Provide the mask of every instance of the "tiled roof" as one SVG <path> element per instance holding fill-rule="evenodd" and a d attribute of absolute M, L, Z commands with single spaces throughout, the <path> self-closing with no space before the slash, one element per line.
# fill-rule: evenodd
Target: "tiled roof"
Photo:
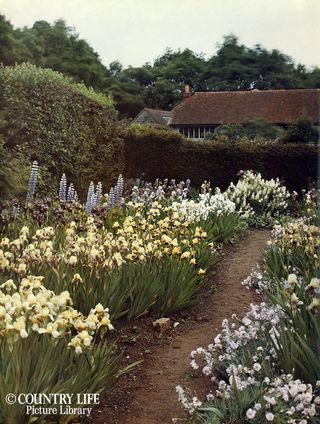
<path fill-rule="evenodd" d="M 157 109 L 144 108 L 138 115 L 135 119 L 134 121 L 137 121 L 142 112 L 147 112 L 148 114 L 152 119 L 155 123 L 163 125 L 167 125 L 169 121 L 164 118 L 171 118 L 172 112 L 170 111 L 159 110 Z"/>
<path fill-rule="evenodd" d="M 314 123 L 319 123 L 320 89 L 298 89 L 294 90 L 262 90 L 219 92 L 198 92 L 176 106 L 172 112 L 172 119 L 170 124 L 175 125 L 217 124 L 226 123 L 240 123 L 250 119 L 263 118 L 273 123 L 286 123 L 294 121 L 302 115 L 310 117 Z"/>

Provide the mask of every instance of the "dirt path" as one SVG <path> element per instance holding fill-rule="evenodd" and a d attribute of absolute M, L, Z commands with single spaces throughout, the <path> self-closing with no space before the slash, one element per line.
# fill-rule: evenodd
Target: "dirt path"
<path fill-rule="evenodd" d="M 242 280 L 248 276 L 256 263 L 261 262 L 261 251 L 269 237 L 269 231 L 255 230 L 237 245 L 228 249 L 216 272 L 210 282 L 215 289 L 213 293 L 202 293 L 196 306 L 192 309 L 191 317 L 186 326 L 182 324 L 180 329 L 169 343 L 155 347 L 143 365 L 137 373 L 137 379 L 130 391 L 129 397 L 130 401 L 125 409 L 121 407 L 117 410 L 116 418 L 112 418 L 102 407 L 100 412 L 99 423 L 112 424 L 155 424 L 186 423 L 187 416 L 179 404 L 175 390 L 175 385 L 180 384 L 185 387 L 198 387 L 197 395 L 201 398 L 207 391 L 209 380 L 201 377 L 193 379 L 190 366 L 190 352 L 200 346 L 207 346 L 220 330 L 223 318 L 230 318 L 234 312 L 240 317 L 244 315 L 245 309 L 253 302 L 257 301 L 257 295 L 240 284 Z"/>

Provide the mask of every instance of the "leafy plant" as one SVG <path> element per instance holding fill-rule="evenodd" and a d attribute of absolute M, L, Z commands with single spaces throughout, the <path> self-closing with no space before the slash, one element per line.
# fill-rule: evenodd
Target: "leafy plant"
<path fill-rule="evenodd" d="M 244 233 L 247 225 L 245 221 L 240 217 L 238 213 L 232 213 L 216 214 L 212 213 L 214 214 L 210 214 L 210 218 L 206 220 L 202 220 L 198 223 L 204 231 L 208 234 L 208 241 L 216 243 L 226 243 L 231 241 L 235 238 Z"/>
<path fill-rule="evenodd" d="M 33 415 L 26 415 L 26 405 L 17 402 L 12 405 L 5 402 L 7 393 L 12 393 L 18 396 L 21 393 L 42 393 L 46 394 L 55 393 L 81 393 L 100 393 L 107 388 L 109 390 L 116 377 L 120 375 L 119 366 L 120 355 L 115 353 L 115 346 L 102 342 L 97 345 L 88 353 L 78 356 L 67 348 L 67 342 L 63 339 L 54 340 L 48 335 L 38 335 L 34 333 L 25 338 L 19 338 L 11 349 L 1 335 L 0 340 L 0 352 L 1 356 L 0 373 L 0 423 L 29 423 L 34 422 L 45 423 L 56 422 L 58 416 L 41 416 L 37 418 Z M 65 422 L 73 417 L 68 416 L 60 416 L 61 422 Z M 77 406 L 73 403 L 69 406 Z"/>
<path fill-rule="evenodd" d="M 285 284 L 281 281 L 277 283 L 277 291 L 275 295 L 266 290 L 266 294 L 274 305 L 280 306 L 284 314 L 278 326 L 276 331 L 271 338 L 281 368 L 288 374 L 293 374 L 295 378 L 299 378 L 303 381 L 312 384 L 314 387 L 320 378 L 320 361 L 319 357 L 320 349 L 320 317 L 319 308 L 320 304 L 319 293 L 320 284 L 318 279 L 314 278 L 309 284 L 305 283 L 303 279 L 298 280 L 295 274 L 290 274 Z"/>

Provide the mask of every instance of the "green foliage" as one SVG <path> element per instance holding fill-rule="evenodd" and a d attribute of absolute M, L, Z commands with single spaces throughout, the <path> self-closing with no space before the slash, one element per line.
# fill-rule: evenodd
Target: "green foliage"
<path fill-rule="evenodd" d="M 283 130 L 277 126 L 269 122 L 262 118 L 246 121 L 242 124 L 224 124 L 219 126 L 213 131 L 206 134 L 204 139 L 208 140 L 232 142 L 241 141 L 246 138 L 249 140 L 274 140 L 282 134 Z"/>
<path fill-rule="evenodd" d="M 167 260 L 162 264 L 152 270 L 150 282 L 154 284 L 158 287 L 158 291 L 155 297 L 155 301 L 152 309 L 157 316 L 164 316 L 178 311 L 190 305 L 194 302 L 194 296 L 201 286 L 201 279 L 197 274 L 197 267 L 191 267 L 188 262 L 179 262 L 173 258 Z M 208 269 L 215 261 L 214 255 L 207 255 L 206 262 Z"/>
<path fill-rule="evenodd" d="M 2 199 L 14 196 L 18 196 L 23 193 L 25 193 L 28 180 L 29 170 L 29 166 L 26 166 L 26 162 L 23 154 L 19 151 L 11 152 L 5 149 L 3 139 L 2 141 L 0 137 L 0 196 Z"/>
<path fill-rule="evenodd" d="M 182 144 L 183 138 L 181 134 L 167 127 L 162 126 L 144 125 L 135 124 L 131 126 L 126 136 L 125 143 L 125 152 L 126 172 L 127 176 L 135 178 L 142 176 L 145 181 L 152 181 L 159 177 L 159 176 L 170 179 L 172 174 L 172 158 L 176 156 L 179 149 Z"/>
<path fill-rule="evenodd" d="M 311 384 L 315 386 L 320 377 L 320 361 L 319 357 L 320 343 L 320 318 L 319 314 L 314 314 L 308 310 L 305 304 L 296 311 L 288 306 L 283 302 L 283 297 L 280 301 L 278 292 L 278 297 L 273 297 L 273 303 L 282 305 L 281 306 L 287 313 L 286 319 L 283 320 L 277 328 L 278 332 L 274 346 L 281 369 L 288 374 L 293 373 L 294 377 Z"/>
<path fill-rule="evenodd" d="M 292 250 L 291 247 L 287 246 L 282 247 L 276 246 L 271 246 L 264 254 L 264 258 L 267 271 L 272 277 L 276 279 L 285 278 L 289 270 L 297 269 L 296 270 L 299 274 L 307 278 L 311 277 L 315 272 L 315 268 L 318 262 L 313 259 L 313 260 L 306 261 L 305 248 L 302 246 L 298 246 Z"/>
<path fill-rule="evenodd" d="M 72 393 L 99 393 L 111 384 L 117 375 L 119 367 L 119 356 L 115 355 L 114 347 L 103 343 L 95 346 L 92 351 L 77 357 L 67 346 L 68 342 L 64 339 L 55 340 L 48 335 L 39 335 L 32 333 L 26 338 L 18 338 L 14 345 L 10 347 L 5 338 L 1 336 L 0 345 L 1 358 L 0 371 L 0 423 L 26 423 L 34 422 L 35 418 L 33 415 L 26 415 L 26 405 L 17 402 L 13 405 L 6 403 L 6 394 L 35 393 L 39 394 L 62 393 L 69 393 L 72 387 Z M 57 422 L 57 417 L 49 417 L 44 415 L 36 422 L 43 423 Z M 71 416 L 61 416 L 61 422 L 66 422 Z M 76 395 L 71 406 L 76 408 Z"/>
<path fill-rule="evenodd" d="M 162 129 L 140 126 L 129 129 L 125 142 L 126 176 L 134 178 L 141 177 L 145 180 L 153 181 L 157 178 L 172 178 L 178 181 L 190 179 L 193 186 L 200 186 L 204 180 L 208 181 L 224 190 L 233 182 L 237 181 L 239 171 L 247 169 L 261 173 L 264 179 L 269 179 L 279 177 L 289 190 L 299 191 L 308 186 L 309 180 L 317 180 L 317 160 L 318 154 L 316 146 L 303 144 L 261 143 L 241 143 L 231 144 L 219 142 L 200 142 L 185 140 L 179 133 L 166 128 Z"/>
<path fill-rule="evenodd" d="M 256 118 L 258 119 L 249 120 L 243 124 L 245 131 L 246 135 L 249 139 L 262 138 L 268 140 L 273 140 L 277 138 L 282 132 L 281 128 L 274 124 L 273 124 L 262 118 Z"/>
<path fill-rule="evenodd" d="M 315 386 L 320 377 L 320 361 L 319 357 L 320 343 L 320 315 L 317 307 L 309 308 L 313 300 L 319 299 L 317 293 L 317 289 L 312 288 L 305 282 L 310 280 L 294 281 L 291 274 L 288 279 L 288 283 L 282 284 L 284 280 L 276 282 L 276 294 L 271 294 L 268 290 L 266 293 L 273 305 L 279 306 L 284 313 L 280 323 L 277 327 L 277 332 L 271 340 L 277 355 L 280 367 L 288 374 L 293 374 L 294 378 L 298 378 L 305 382 Z M 319 280 L 313 279 L 310 283 L 315 282 L 319 285 Z"/>
<path fill-rule="evenodd" d="M 194 91 L 212 91 L 261 89 L 315 88 L 320 87 L 320 71 L 318 67 L 308 71 L 302 64 L 295 65 L 291 58 L 277 50 L 268 50 L 260 45 L 249 48 L 239 42 L 238 38 L 232 34 L 224 37 L 222 43 L 218 45 L 216 53 L 207 59 L 202 54 L 198 54 L 189 49 L 179 50 L 166 49 L 164 53 L 155 59 L 153 64 L 147 63 L 142 66 L 125 68 L 115 59 L 108 68 L 102 64 L 98 55 L 86 41 L 80 38 L 78 34 L 61 19 L 51 24 L 43 20 L 37 21 L 30 27 L 16 29 L 0 14 L 0 63 L 11 65 L 28 61 L 38 66 L 50 68 L 70 76 L 74 79 L 105 93 L 111 93 L 121 117 L 134 117 L 144 106 L 169 110 L 181 100 L 184 83 L 188 83 Z"/>
<path fill-rule="evenodd" d="M 320 343 L 319 280 L 313 277 L 317 274 L 318 262 L 316 255 L 318 251 L 318 242 L 319 228 L 313 225 L 309 226 L 301 221 L 297 223 L 288 224 L 281 229 L 281 235 L 276 236 L 268 250 L 264 254 L 266 270 L 275 283 L 272 290 L 266 288 L 265 293 L 274 305 L 279 306 L 283 312 L 283 316 L 275 334 L 275 339 L 271 338 L 281 368 L 286 374 L 290 373 L 305 382 L 315 386 L 320 377 L 320 363 L 319 359 Z M 295 274 L 302 277 L 299 280 Z M 291 271 L 295 273 L 288 275 Z"/>
<path fill-rule="evenodd" d="M 245 232 L 247 226 L 245 221 L 241 219 L 238 213 L 233 213 L 215 214 L 215 213 L 210 215 L 211 218 L 207 220 L 201 220 L 199 223 L 200 227 L 208 234 L 208 241 L 216 243 L 225 243 L 233 241 L 233 237 L 238 237 Z"/>
<path fill-rule="evenodd" d="M 200 257 L 197 266 L 190 266 L 188 261 L 182 262 L 174 258 L 167 257 L 162 260 L 149 260 L 141 264 L 128 263 L 115 270 L 107 271 L 102 268 L 95 271 L 83 265 L 78 265 L 74 269 L 62 264 L 55 273 L 51 268 L 37 264 L 31 270 L 45 277 L 47 288 L 54 291 L 68 290 L 72 297 L 74 307 L 84 314 L 88 314 L 93 305 L 99 303 L 110 308 L 110 315 L 112 322 L 122 316 L 126 316 L 130 319 L 136 318 L 145 313 L 151 312 L 158 316 L 168 314 L 184 308 L 192 303 L 195 294 L 201 286 L 202 278 L 197 275 L 200 266 L 208 270 L 216 264 L 216 253 L 209 251 L 208 246 L 203 246 L 199 252 Z M 74 273 L 79 273 L 84 281 L 79 284 L 72 281 Z"/>
<path fill-rule="evenodd" d="M 0 37 L 1 42 L 0 55 L 0 61 L 5 65 L 13 65 L 16 63 L 29 62 L 44 68 L 50 68 L 70 76 L 77 82 L 84 82 L 87 86 L 91 86 L 97 89 L 102 89 L 105 85 L 105 81 L 109 75 L 107 68 L 101 62 L 98 55 L 86 41 L 79 38 L 78 34 L 71 28 L 67 26 L 64 20 L 60 19 L 51 24 L 45 21 L 36 21 L 31 28 L 13 29 L 12 25 L 0 14 Z"/>
<path fill-rule="evenodd" d="M 318 261 L 317 253 L 318 251 L 317 244 L 318 228 L 313 225 L 309 226 L 301 222 L 298 224 L 289 224 L 283 227 L 283 235 L 273 240 L 270 247 L 264 253 L 264 260 L 266 269 L 270 276 L 277 281 L 281 279 L 286 278 L 289 272 L 295 272 L 306 280 L 310 280 L 317 273 Z"/>
<path fill-rule="evenodd" d="M 311 120 L 307 117 L 301 117 L 295 122 L 289 125 L 287 132 L 283 135 L 283 142 L 288 143 L 317 143 L 319 136 L 319 132 L 312 124 Z"/>
<path fill-rule="evenodd" d="M 206 133 L 204 140 L 222 141 L 224 140 L 233 142 L 245 136 L 245 131 L 243 125 L 239 124 L 225 124 L 218 126 L 214 131 Z"/>
<path fill-rule="evenodd" d="M 64 171 L 71 182 L 84 191 L 88 181 L 92 180 L 96 181 L 100 180 L 107 186 L 111 185 L 122 168 L 122 142 L 118 125 L 115 121 L 115 112 L 110 98 L 87 89 L 84 85 L 72 83 L 71 79 L 49 69 L 43 69 L 27 63 L 13 67 L 0 67 L 0 112 L 2 119 L 0 123 L 0 136 L 4 141 L 4 148 L 8 151 L 20 150 L 24 152 L 27 161 L 38 160 L 43 176 L 43 183 L 42 188 L 47 194 L 52 190 L 56 191 L 60 177 Z"/>
<path fill-rule="evenodd" d="M 4 65 L 13 65 L 17 62 L 27 61 L 32 59 L 32 54 L 24 43 L 18 38 L 16 33 L 12 25 L 4 16 L 0 14 L 0 62 Z"/>
<path fill-rule="evenodd" d="M 231 393 L 230 398 L 215 399 L 213 402 L 209 402 L 206 406 L 199 408 L 195 418 L 199 418 L 199 421 L 193 421 L 206 424 L 223 424 L 227 423 L 244 424 L 251 422 L 245 418 L 247 410 L 254 405 L 255 402 L 260 400 L 262 396 L 262 389 L 259 387 L 250 387 L 239 391 L 234 383 L 234 389 Z M 257 424 L 265 424 L 265 414 L 260 413 L 254 422 Z"/>

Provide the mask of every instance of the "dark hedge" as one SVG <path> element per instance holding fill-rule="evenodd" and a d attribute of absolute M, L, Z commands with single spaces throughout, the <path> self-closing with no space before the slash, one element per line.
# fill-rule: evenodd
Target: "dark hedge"
<path fill-rule="evenodd" d="M 126 137 L 125 142 L 126 176 L 132 178 L 141 177 L 145 180 L 153 180 L 157 178 L 173 178 L 177 180 L 184 180 L 189 178 L 194 186 L 199 186 L 205 179 L 223 190 L 227 188 L 231 181 L 237 181 L 239 171 L 250 169 L 261 173 L 263 177 L 268 179 L 277 177 L 281 178 L 289 189 L 299 191 L 317 178 L 317 159 L 318 151 L 316 145 L 292 143 L 285 144 L 277 143 L 257 143 L 253 142 L 229 144 L 227 143 L 192 141 L 186 140 L 178 133 L 165 129 L 138 126 L 131 128 Z"/>

